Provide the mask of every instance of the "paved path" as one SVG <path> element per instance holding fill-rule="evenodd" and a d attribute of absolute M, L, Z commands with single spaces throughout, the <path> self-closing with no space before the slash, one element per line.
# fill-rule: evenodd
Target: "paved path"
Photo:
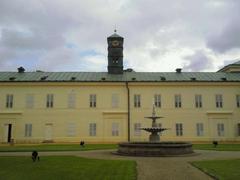
<path fill-rule="evenodd" d="M 60 152 L 62 151 L 54 152 L 39 152 L 40 156 L 57 155 L 68 155 L 79 156 L 88 158 L 107 159 L 135 160 L 137 163 L 138 180 L 208 180 L 213 179 L 196 168 L 190 165 L 188 162 L 195 161 L 204 160 L 223 159 L 240 158 L 240 152 L 206 151 L 196 150 L 194 151 L 198 154 L 194 156 L 182 157 L 132 157 L 120 156 L 112 154 L 112 150 L 99 150 L 95 151 L 68 151 Z M 5 153 L 0 153 L 0 156 L 30 156 L 30 152 L 7 152 Z"/>

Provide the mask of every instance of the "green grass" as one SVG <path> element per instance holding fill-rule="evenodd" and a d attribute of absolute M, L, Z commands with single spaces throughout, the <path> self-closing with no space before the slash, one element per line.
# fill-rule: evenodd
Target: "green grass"
<path fill-rule="evenodd" d="M 80 145 L 78 144 L 40 144 L 38 145 L 16 145 L 12 146 L 8 145 L 0 146 L 0 152 L 30 152 L 34 150 L 41 151 L 83 151 L 92 150 L 109 149 L 116 149 L 118 145 L 114 144 L 86 144 L 85 147 L 80 147 Z"/>
<path fill-rule="evenodd" d="M 209 150 L 224 151 L 240 151 L 240 144 L 219 144 L 215 149 L 214 146 L 211 144 L 194 144 L 193 147 L 193 149 L 204 150 Z"/>
<path fill-rule="evenodd" d="M 41 158 L 39 162 L 32 162 L 31 157 L 0 157 L 0 178 L 6 180 L 54 180 L 61 180 L 74 180 L 78 179 L 89 180 L 135 180 L 137 175 L 136 170 L 136 161 L 114 160 L 106 160 L 88 159 L 79 157 L 67 156 L 45 156 Z"/>
<path fill-rule="evenodd" d="M 192 162 L 193 165 L 198 168 L 210 175 L 211 175 L 221 180 L 235 180 L 240 179 L 240 159 L 237 159 L 233 160 L 222 160 L 204 161 Z"/>

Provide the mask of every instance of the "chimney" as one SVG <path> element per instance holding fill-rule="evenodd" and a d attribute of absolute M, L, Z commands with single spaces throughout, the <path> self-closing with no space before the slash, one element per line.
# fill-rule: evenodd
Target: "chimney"
<path fill-rule="evenodd" d="M 176 71 L 176 73 L 181 73 L 182 69 L 181 68 L 177 68 Z"/>
<path fill-rule="evenodd" d="M 25 71 L 25 69 L 23 67 L 19 67 L 18 69 L 18 73 L 24 73 Z"/>

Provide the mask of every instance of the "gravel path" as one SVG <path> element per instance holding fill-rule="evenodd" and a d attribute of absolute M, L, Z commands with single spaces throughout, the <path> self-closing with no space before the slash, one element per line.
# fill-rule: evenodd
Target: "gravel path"
<path fill-rule="evenodd" d="M 223 159 L 240 158 L 240 152 L 215 151 L 211 151 L 195 150 L 198 155 L 183 157 L 133 157 L 119 156 L 111 153 L 114 150 L 99 150 L 95 151 L 68 151 L 60 152 L 62 151 L 54 152 L 39 152 L 39 156 L 58 155 L 68 155 L 79 156 L 88 158 L 107 159 L 135 160 L 137 163 L 138 180 L 198 180 L 207 180 L 212 178 L 208 176 L 204 173 L 189 164 L 189 162 L 194 161 L 204 160 Z M 3 153 L 0 153 L 0 156 L 30 156 L 31 153 L 27 152 L 7 152 Z"/>

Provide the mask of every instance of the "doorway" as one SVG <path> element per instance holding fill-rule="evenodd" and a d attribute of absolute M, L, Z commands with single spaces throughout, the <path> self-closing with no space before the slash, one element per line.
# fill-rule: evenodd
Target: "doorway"
<path fill-rule="evenodd" d="M 4 136 L 4 142 L 10 143 L 12 138 L 12 124 L 5 124 L 4 129 L 5 129 Z"/>
<path fill-rule="evenodd" d="M 46 124 L 45 127 L 45 141 L 52 141 L 52 124 Z"/>

